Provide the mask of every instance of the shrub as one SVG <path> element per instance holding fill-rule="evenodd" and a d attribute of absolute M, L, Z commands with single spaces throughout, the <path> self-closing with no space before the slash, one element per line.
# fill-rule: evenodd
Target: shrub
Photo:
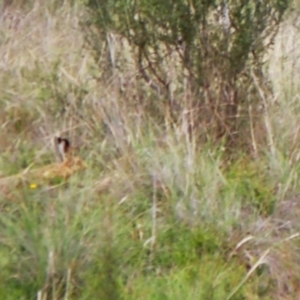
<path fill-rule="evenodd" d="M 262 78 L 263 56 L 271 46 L 275 34 L 289 5 L 289 0 L 239 1 L 197 1 L 173 0 L 159 1 L 155 0 L 129 1 L 116 0 L 112 1 L 88 0 L 85 5 L 89 8 L 89 29 L 88 40 L 95 51 L 97 62 L 101 61 L 100 57 L 110 58 L 103 63 L 107 67 L 109 60 L 111 69 L 117 68 L 116 58 L 111 56 L 112 52 L 108 36 L 113 33 L 126 40 L 133 50 L 135 64 L 140 76 L 159 96 L 159 106 L 163 102 L 165 109 L 161 112 L 173 120 L 178 120 L 184 110 L 189 110 L 191 130 L 198 129 L 198 133 L 208 133 L 210 138 L 216 139 L 223 138 L 236 144 L 239 137 L 249 131 L 249 119 L 253 114 L 259 118 L 258 102 L 259 98 L 258 87 Z M 256 112 L 249 114 L 249 105 Z M 147 96 L 148 101 L 154 102 L 154 98 Z M 108 52 L 103 55 L 103 48 Z M 191 93 L 192 97 L 187 98 Z"/>

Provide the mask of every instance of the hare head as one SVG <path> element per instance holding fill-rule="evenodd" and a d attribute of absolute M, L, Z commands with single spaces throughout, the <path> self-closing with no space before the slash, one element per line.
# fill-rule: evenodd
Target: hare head
<path fill-rule="evenodd" d="M 61 159 L 62 163 L 62 165 L 69 168 L 74 172 L 78 171 L 87 167 L 83 160 L 79 157 L 74 155 L 73 150 L 70 143 L 68 139 L 64 138 L 58 137 L 56 139 L 56 145 L 57 151 Z"/>
<path fill-rule="evenodd" d="M 75 171 L 86 168 L 86 165 L 80 157 L 74 155 L 73 150 L 70 143 L 68 139 L 63 139 L 65 138 L 58 137 L 57 140 L 57 149 L 64 165 L 68 167 L 73 169 Z"/>

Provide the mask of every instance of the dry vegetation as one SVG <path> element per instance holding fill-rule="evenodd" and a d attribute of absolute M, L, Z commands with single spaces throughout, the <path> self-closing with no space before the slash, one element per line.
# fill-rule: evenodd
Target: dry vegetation
<path fill-rule="evenodd" d="M 265 74 L 266 80 L 271 80 L 274 91 L 272 95 L 257 82 L 264 119 L 249 125 L 251 151 L 245 152 L 237 150 L 229 162 L 225 146 L 208 142 L 200 144 L 193 137 L 189 106 L 192 96 L 187 85 L 176 97 L 186 104 L 176 123 L 172 123 L 165 106 L 159 104 L 159 97 L 148 84 L 143 84 L 135 69 L 129 45 L 112 33 L 109 37 L 109 58 L 104 54 L 96 63 L 85 39 L 86 35 L 82 22 L 86 16 L 81 4 L 65 2 L 56 6 L 50 1 L 36 1 L 30 6 L 15 4 L 2 11 L 0 22 L 0 151 L 0 176 L 5 177 L 18 173 L 31 165 L 41 166 L 56 160 L 50 142 L 57 132 L 70 138 L 80 156 L 85 158 L 88 168 L 82 173 L 75 174 L 68 182 L 31 189 L 27 186 L 15 192 L 13 200 L 0 196 L 1 217 L 0 252 L 0 299 L 181 299 L 298 299 L 300 295 L 300 248 L 299 145 L 300 140 L 298 67 L 300 54 L 298 50 L 298 19 L 292 15 L 283 25 L 279 33 Z M 105 60 L 112 62 L 110 67 L 105 68 Z M 175 65 L 169 76 L 177 72 Z"/>

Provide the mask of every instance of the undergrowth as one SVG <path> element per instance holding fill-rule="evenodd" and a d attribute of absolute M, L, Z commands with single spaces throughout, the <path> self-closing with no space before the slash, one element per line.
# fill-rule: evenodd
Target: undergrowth
<path fill-rule="evenodd" d="M 63 6 L 33 2 L 24 7 L 17 5 L 6 8 L 1 17 L 0 72 L 0 177 L 16 174 L 33 165 L 43 165 L 56 160 L 51 145 L 52 137 L 58 133 L 69 137 L 78 155 L 84 158 L 88 166 L 86 170 L 71 177 L 69 181 L 50 185 L 26 186 L 14 191 L 14 200 L 0 194 L 0 269 L 0 299 L 195 299 L 296 299 L 299 294 L 299 177 L 299 118 L 294 110 L 297 106 L 296 100 L 291 101 L 276 85 L 277 96 L 266 98 L 265 119 L 259 124 L 253 124 L 251 141 L 255 151 L 237 151 L 229 154 L 223 142 L 217 143 L 208 140 L 200 145 L 189 128 L 188 111 L 182 111 L 177 123 L 171 123 L 168 117 L 155 119 L 155 109 L 164 109 L 159 103 L 160 98 L 146 85 L 141 85 L 129 58 L 125 70 L 115 70 L 108 79 L 101 76 L 104 71 L 96 68 L 93 57 L 86 45 L 81 20 L 85 15 L 82 4 L 65 2 Z M 178 96 L 188 102 L 190 95 L 186 89 Z M 117 47 L 126 47 L 118 37 L 112 35 Z M 142 97 L 143 93 L 157 102 L 146 103 Z M 292 99 L 298 99 L 299 95 L 296 88 Z M 271 56 L 270 68 L 275 68 Z M 284 27 L 293 26 L 287 21 Z"/>

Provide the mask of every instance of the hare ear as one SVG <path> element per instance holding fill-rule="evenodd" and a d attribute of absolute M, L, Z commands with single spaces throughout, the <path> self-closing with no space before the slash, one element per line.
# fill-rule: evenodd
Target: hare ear
<path fill-rule="evenodd" d="M 62 161 L 65 161 L 66 159 L 66 155 L 68 152 L 70 148 L 70 143 L 68 139 L 66 139 L 59 137 L 55 137 L 56 147 L 58 151 L 58 153 Z"/>

